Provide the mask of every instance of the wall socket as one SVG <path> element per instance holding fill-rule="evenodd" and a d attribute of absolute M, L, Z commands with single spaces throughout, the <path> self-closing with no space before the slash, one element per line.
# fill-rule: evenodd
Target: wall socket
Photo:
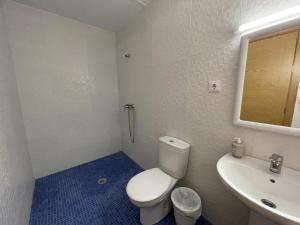
<path fill-rule="evenodd" d="M 209 83 L 209 88 L 208 86 L 209 93 L 217 93 L 221 92 L 221 87 L 222 83 L 221 80 L 210 80 Z"/>

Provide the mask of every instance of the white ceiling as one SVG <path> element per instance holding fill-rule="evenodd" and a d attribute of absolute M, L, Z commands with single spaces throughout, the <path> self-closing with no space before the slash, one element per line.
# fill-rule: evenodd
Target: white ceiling
<path fill-rule="evenodd" d="M 63 16 L 74 19 L 92 25 L 96 26 L 113 31 L 117 31 L 123 26 L 133 17 L 147 4 L 152 0 L 14 0 L 18 2 L 25 4 L 57 14 Z"/>

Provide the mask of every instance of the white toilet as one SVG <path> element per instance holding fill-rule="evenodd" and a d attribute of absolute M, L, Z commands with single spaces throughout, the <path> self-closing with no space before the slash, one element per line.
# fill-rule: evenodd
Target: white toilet
<path fill-rule="evenodd" d="M 126 190 L 131 202 L 135 205 L 140 208 L 140 222 L 144 225 L 152 225 L 159 222 L 161 220 L 170 212 L 171 208 L 170 194 L 178 180 L 182 178 L 186 173 L 190 148 L 189 144 L 173 137 L 166 136 L 159 139 L 159 168 L 155 168 L 147 170 L 136 175 L 128 182 Z"/>

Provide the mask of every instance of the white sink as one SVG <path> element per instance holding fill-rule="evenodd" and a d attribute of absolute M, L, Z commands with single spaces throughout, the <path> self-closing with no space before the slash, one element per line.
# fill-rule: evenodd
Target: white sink
<path fill-rule="evenodd" d="M 246 156 L 241 159 L 237 159 L 231 156 L 231 154 L 227 154 L 220 159 L 217 164 L 217 169 L 222 181 L 229 190 L 231 191 L 241 200 L 253 210 L 278 223 L 288 225 L 300 225 L 300 171 L 298 171 L 283 167 L 281 173 L 282 174 L 275 174 L 269 171 L 269 162 Z M 272 208 L 262 203 L 262 199 L 268 200 L 275 204 L 277 208 Z"/>

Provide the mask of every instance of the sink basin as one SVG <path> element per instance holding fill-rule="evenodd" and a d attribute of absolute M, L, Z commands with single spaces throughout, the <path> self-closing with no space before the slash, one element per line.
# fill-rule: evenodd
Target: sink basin
<path fill-rule="evenodd" d="M 221 179 L 225 186 L 231 191 L 250 208 L 258 213 L 263 215 L 273 221 L 281 224 L 290 225 L 300 225 L 300 171 L 293 170 L 285 167 L 282 168 L 281 174 L 275 174 L 269 171 L 269 162 L 246 156 L 241 159 L 234 158 L 231 154 L 227 154 L 220 159 L 217 164 L 217 169 Z"/>

